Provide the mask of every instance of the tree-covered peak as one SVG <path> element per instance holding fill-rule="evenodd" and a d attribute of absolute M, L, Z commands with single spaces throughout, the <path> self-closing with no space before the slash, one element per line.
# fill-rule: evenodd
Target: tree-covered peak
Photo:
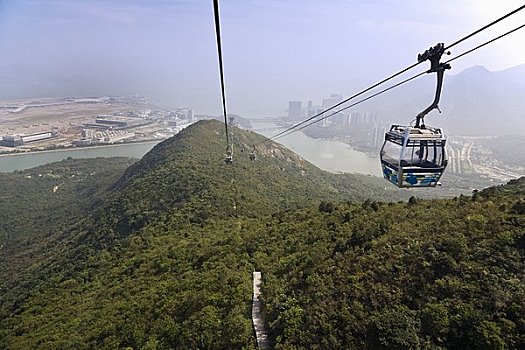
<path fill-rule="evenodd" d="M 163 215 L 171 215 L 183 213 L 195 222 L 205 222 L 209 217 L 255 216 L 317 204 L 322 200 L 362 201 L 368 199 L 381 200 L 405 199 L 408 193 L 389 188 L 387 191 L 381 179 L 362 175 L 336 175 L 321 170 L 280 144 L 271 141 L 261 142 L 266 139 L 259 134 L 230 126 L 230 139 L 233 149 L 233 164 L 228 164 L 224 161 L 226 154 L 226 137 L 224 125 L 216 120 L 199 121 L 156 146 L 140 160 L 129 168 L 114 187 L 108 211 L 114 212 L 121 232 L 135 230 Z M 252 161 L 249 154 L 255 149 L 257 159 Z"/>
<path fill-rule="evenodd" d="M 161 144 L 129 168 L 98 159 L 100 178 L 94 181 L 87 161 L 68 161 L 46 167 L 47 176 L 26 178 L 30 171 L 3 177 L 2 197 L 12 200 L 4 205 L 4 213 L 25 214 L 17 218 L 5 218 L 1 231 L 12 245 L 0 248 L 9 264 L 0 264 L 1 273 L 11 281 L 0 288 L 0 348 L 203 349 L 256 348 L 250 317 L 252 270 L 263 271 L 262 303 L 270 338 L 276 349 L 522 349 L 525 345 L 525 234 L 525 178 L 456 198 L 433 200 L 419 199 L 421 192 L 385 188 L 383 179 L 352 175 L 336 175 L 322 171 L 273 141 L 259 144 L 257 162 L 249 159 L 253 144 L 263 140 L 261 135 L 233 128 L 234 164 L 224 164 L 225 142 L 224 125 L 213 120 L 198 123 Z M 33 202 L 25 211 L 14 210 Z"/>

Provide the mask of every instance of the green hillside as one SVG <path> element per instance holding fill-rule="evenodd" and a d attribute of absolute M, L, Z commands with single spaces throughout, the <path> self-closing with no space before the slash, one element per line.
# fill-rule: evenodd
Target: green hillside
<path fill-rule="evenodd" d="M 200 122 L 184 130 L 176 136 L 158 145 L 130 168 L 115 187 L 120 190 L 119 201 L 129 193 L 132 198 L 139 196 L 142 208 L 135 208 L 142 215 L 150 210 L 167 211 L 184 206 L 198 213 L 205 211 L 214 215 L 252 216 L 305 206 L 323 199 L 358 200 L 374 199 L 393 200 L 408 198 L 410 192 L 398 190 L 389 186 L 385 191 L 385 183 L 379 178 L 360 175 L 336 175 L 320 170 L 280 144 L 270 142 L 257 145 L 257 161 L 250 161 L 249 156 L 252 146 L 265 139 L 260 135 L 233 127 L 234 165 L 224 164 L 226 143 L 224 125 L 214 120 Z"/>
<path fill-rule="evenodd" d="M 384 185 L 383 180 L 376 177 L 350 174 L 332 174 L 321 170 L 279 144 L 272 142 L 257 145 L 258 161 L 250 161 L 249 154 L 253 145 L 265 139 L 260 135 L 235 128 L 233 139 L 235 158 L 233 166 L 224 162 L 226 141 L 223 123 L 211 120 L 197 123 L 181 132 L 173 138 L 159 144 L 138 162 L 131 166 L 113 188 L 114 193 L 105 209 L 100 211 L 96 227 L 107 226 L 111 228 L 111 235 L 124 236 L 143 227 L 153 220 L 163 220 L 176 214 L 191 222 L 203 224 L 211 218 L 242 217 L 251 217 L 318 204 L 322 200 L 356 201 L 373 200 L 401 200 L 410 198 L 411 192 Z M 107 240 L 110 236 L 106 231 L 99 240 Z"/>
<path fill-rule="evenodd" d="M 308 209 L 282 215 L 268 223 L 256 239 L 259 248 L 256 263 L 266 274 L 264 293 L 269 326 L 278 344 L 277 348 L 322 349 L 525 349 L 525 177 L 504 187 L 486 189 L 472 197 L 461 196 L 453 199 L 377 205 L 335 204 L 328 210 L 324 207 Z"/>
<path fill-rule="evenodd" d="M 258 134 L 234 129 L 234 165 L 224 164 L 224 128 L 219 122 L 200 122 L 158 145 L 141 160 L 131 165 L 117 181 L 115 175 L 104 177 L 103 186 L 85 187 L 91 199 L 75 206 L 77 221 L 69 221 L 46 210 L 38 196 L 31 197 L 42 209 L 42 220 L 54 220 L 53 235 L 62 237 L 59 254 L 42 258 L 33 254 L 31 267 L 0 294 L 0 349 L 95 349 L 253 349 L 255 344 L 251 322 L 251 271 L 259 268 L 263 274 L 263 300 L 272 342 L 278 349 L 519 349 L 525 346 L 525 294 L 524 271 L 525 180 L 521 180 L 466 196 L 436 200 L 410 198 L 415 192 L 386 187 L 382 179 L 353 175 L 336 175 L 323 172 L 278 144 L 268 142 L 257 147 L 258 161 L 248 160 L 252 145 L 262 139 Z M 46 242 L 33 230 L 25 235 L 46 248 Z M 79 196 L 73 185 L 67 197 Z M 29 227 L 37 223 L 23 217 Z M 18 252 L 11 248 L 8 258 Z"/>
<path fill-rule="evenodd" d="M 0 290 L 7 288 L 18 275 L 36 262 L 51 258 L 58 254 L 68 237 L 67 232 L 76 224 L 83 220 L 87 214 L 98 206 L 111 185 L 121 176 L 123 171 L 134 162 L 127 158 L 68 159 L 57 163 L 40 166 L 32 169 L 8 173 L 0 173 Z"/>

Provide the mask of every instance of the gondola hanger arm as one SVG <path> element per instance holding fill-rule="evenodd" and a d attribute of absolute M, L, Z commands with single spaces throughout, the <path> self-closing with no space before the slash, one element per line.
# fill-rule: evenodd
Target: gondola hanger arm
<path fill-rule="evenodd" d="M 425 129 L 424 118 L 428 113 L 434 109 L 438 109 L 440 111 L 438 105 L 440 98 L 441 93 L 444 74 L 444 71 L 451 68 L 450 64 L 446 63 L 441 63 L 440 61 L 442 54 L 450 54 L 450 52 L 445 52 L 445 48 L 443 43 L 439 43 L 435 46 L 430 48 L 423 53 L 418 55 L 418 62 L 420 63 L 426 60 L 430 61 L 431 66 L 427 73 L 437 73 L 437 83 L 435 96 L 434 100 L 431 105 L 421 112 L 416 116 L 416 123 L 415 127 Z"/>

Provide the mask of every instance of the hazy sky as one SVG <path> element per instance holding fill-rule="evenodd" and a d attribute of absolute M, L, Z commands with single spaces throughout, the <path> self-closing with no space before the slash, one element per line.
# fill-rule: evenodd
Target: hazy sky
<path fill-rule="evenodd" d="M 523 1 L 465 0 L 460 1 L 378 0 L 361 1 L 343 0 L 221 0 L 220 5 L 228 112 L 254 117 L 284 114 L 289 100 L 312 100 L 317 104 L 332 93 L 339 93 L 346 97 L 367 86 L 415 62 L 418 53 L 439 42 L 450 43 L 523 4 Z M 90 95 L 140 93 L 172 106 L 193 106 L 197 113 L 221 114 L 219 82 L 213 15 L 212 0 L 104 0 L 0 0 L 0 98 L 60 95 Z M 453 63 L 453 75 L 470 66 L 483 65 L 494 71 L 525 63 L 525 29 Z M 525 22 L 525 9 L 502 23 L 466 42 L 453 48 L 451 57 Z"/>

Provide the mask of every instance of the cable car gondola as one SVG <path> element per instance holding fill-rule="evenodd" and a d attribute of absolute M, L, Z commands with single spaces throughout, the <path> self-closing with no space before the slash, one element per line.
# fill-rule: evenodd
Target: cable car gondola
<path fill-rule="evenodd" d="M 255 161 L 257 159 L 256 154 L 255 144 L 254 146 L 253 144 L 253 148 L 251 152 L 250 153 L 249 157 L 251 161 Z"/>
<path fill-rule="evenodd" d="M 226 164 L 232 164 L 233 162 L 233 156 L 232 151 L 228 150 L 224 161 L 225 161 Z"/>
<path fill-rule="evenodd" d="M 419 128 L 408 126 L 393 125 L 390 130 L 385 134 L 385 141 L 381 151 L 381 163 L 384 177 L 391 182 L 399 187 L 435 187 L 437 184 L 447 165 L 447 160 L 445 147 L 446 141 L 441 129 L 437 128 Z"/>
<path fill-rule="evenodd" d="M 444 70 L 450 69 L 450 64 L 438 62 L 444 52 L 444 44 L 440 43 L 419 55 L 417 61 L 422 62 L 428 59 L 431 63 L 431 68 L 427 73 L 437 72 L 437 86 L 435 98 L 432 104 L 422 112 L 417 115 L 415 126 L 392 125 L 385 135 L 385 140 L 381 149 L 380 156 L 384 178 L 399 187 L 405 188 L 416 187 L 436 187 L 448 163 L 445 150 L 446 140 L 441 129 L 425 126 L 424 117 L 435 108 L 439 110 L 438 105 L 441 92 Z"/>
<path fill-rule="evenodd" d="M 227 164 L 232 164 L 233 162 L 233 146 L 234 145 L 230 144 L 227 149 L 226 154 L 226 158 L 225 156 L 224 162 Z"/>

